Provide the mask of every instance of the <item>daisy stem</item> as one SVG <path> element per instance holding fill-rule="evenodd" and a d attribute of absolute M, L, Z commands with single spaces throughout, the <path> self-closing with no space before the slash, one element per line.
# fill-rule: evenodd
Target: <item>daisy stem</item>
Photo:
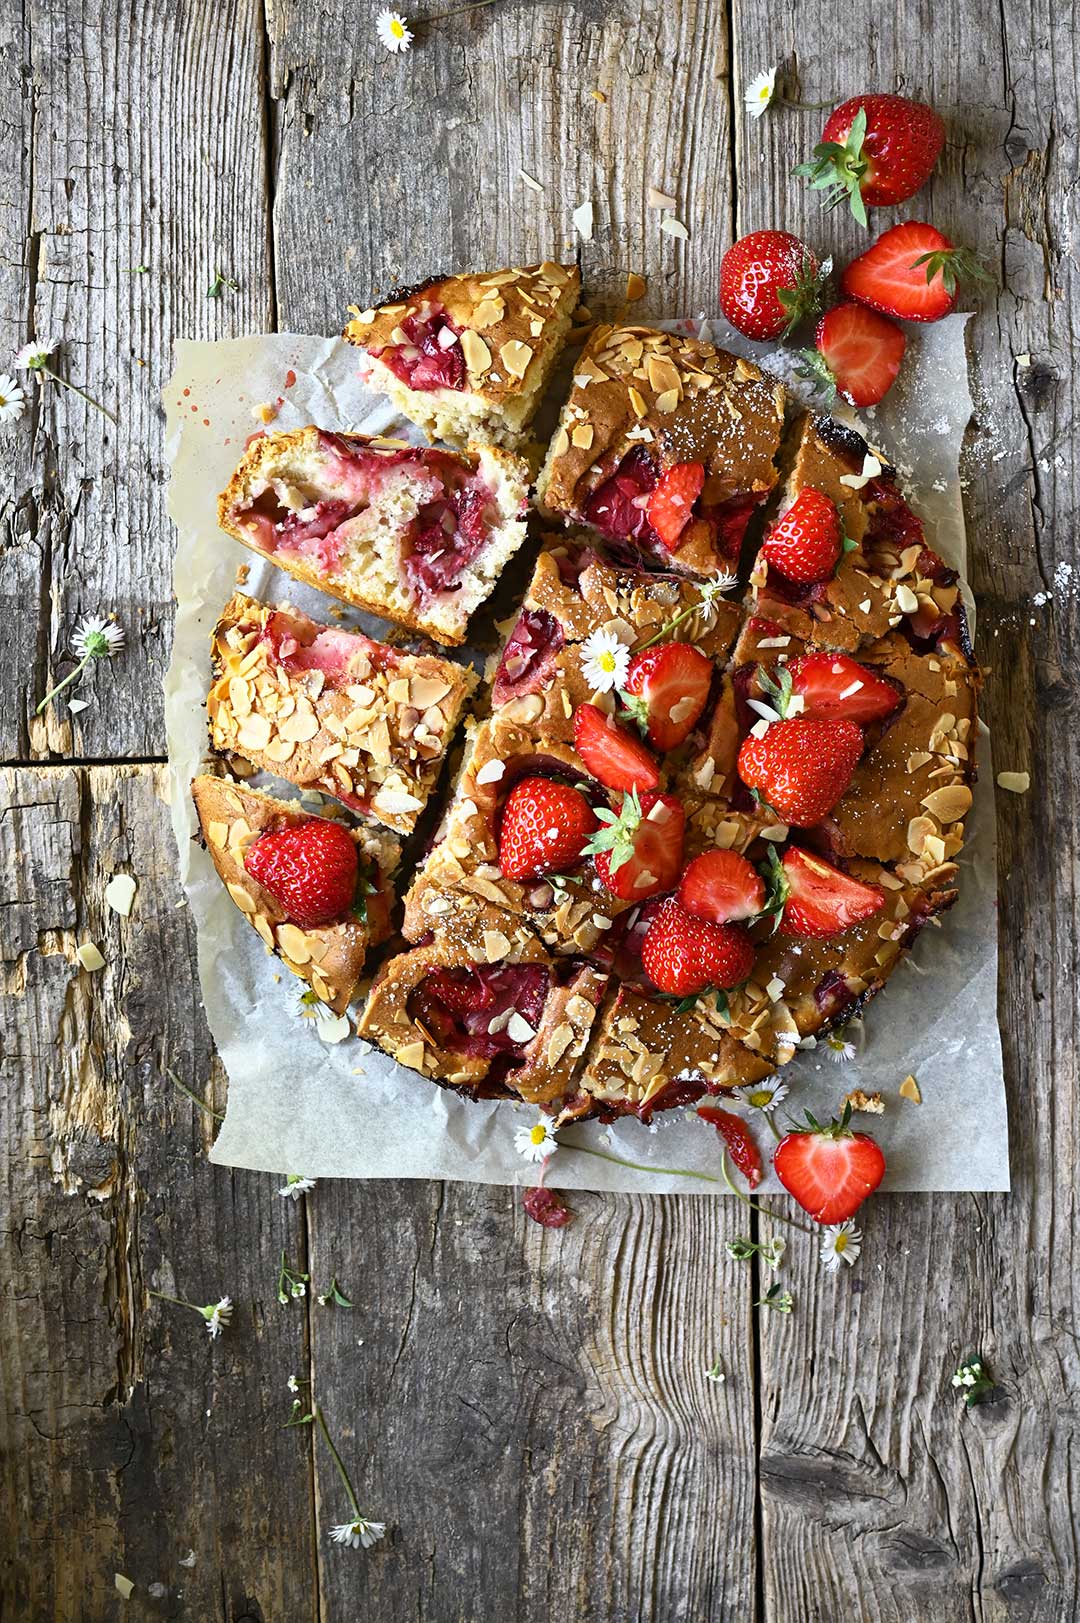
<path fill-rule="evenodd" d="M 806 1225 L 775 1210 L 761 1206 L 740 1190 L 732 1180 L 729 1170 L 727 1153 L 725 1152 L 722 1158 L 723 1179 L 732 1193 L 744 1204 L 752 1210 L 767 1218 L 782 1222 L 791 1227 L 811 1235 L 815 1235 L 815 1230 Z"/>
<path fill-rule="evenodd" d="M 341 1458 L 330 1436 L 321 1408 L 318 1403 L 313 1403 L 313 1414 L 328 1447 L 335 1465 L 346 1491 L 355 1519 L 359 1521 L 364 1519 L 347 1471 Z"/>
<path fill-rule="evenodd" d="M 78 386 L 57 374 L 54 370 L 47 365 L 43 365 L 36 369 L 60 386 L 73 392 L 90 405 L 107 417 L 115 425 L 118 421 L 116 415 Z M 484 1 L 489 4 L 489 0 Z"/>
<path fill-rule="evenodd" d="M 473 0 L 473 3 L 453 8 L 430 16 L 417 19 L 418 23 L 425 25 L 429 23 L 440 21 L 456 15 L 486 7 L 497 2 L 495 0 Z"/>
<path fill-rule="evenodd" d="M 689 1170 L 655 1166 L 633 1162 L 590 1147 L 573 1144 L 568 1144 L 560 1142 L 560 1148 L 586 1154 L 629 1169 L 652 1173 L 690 1178 L 716 1183 L 721 1181 L 706 1173 Z"/>
<path fill-rule="evenodd" d="M 148 1295 L 197 1312 L 202 1316 L 206 1316 L 202 1307 L 180 1298 L 148 1288 Z"/>
<path fill-rule="evenodd" d="M 45 696 L 36 708 L 35 714 L 40 714 L 50 702 L 57 695 L 76 679 L 95 656 L 91 653 L 87 653 L 79 661 L 69 674 Z"/>
<path fill-rule="evenodd" d="M 792 99 L 782 95 L 775 95 L 772 100 L 796 110 L 822 110 L 826 108 L 832 108 L 836 105 L 835 98 L 817 103 L 808 103 Z"/>
<path fill-rule="evenodd" d="M 218 1112 L 213 1109 L 201 1099 L 178 1078 L 172 1070 L 166 1067 L 166 1073 L 180 1090 L 198 1107 L 216 1120 L 221 1121 L 225 1119 L 224 1114 Z"/>
<path fill-rule="evenodd" d="M 642 652 L 668 637 L 672 631 L 698 611 L 701 607 L 701 603 L 696 603 L 682 610 L 670 620 L 664 623 L 656 633 L 646 641 L 637 647 L 636 652 Z"/>

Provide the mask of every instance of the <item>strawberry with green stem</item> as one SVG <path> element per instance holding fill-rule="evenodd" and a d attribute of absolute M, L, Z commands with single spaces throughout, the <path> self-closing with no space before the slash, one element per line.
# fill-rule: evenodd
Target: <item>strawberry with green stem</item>
<path fill-rule="evenodd" d="M 904 97 L 885 94 L 865 94 L 846 100 L 829 115 L 811 162 L 797 166 L 793 173 L 809 180 L 811 187 L 825 192 L 825 206 L 831 208 L 847 200 L 854 218 L 864 227 L 868 225 L 866 207 L 887 206 L 905 201 L 919 190 L 931 174 L 943 147 L 946 133 L 943 122 L 931 107 Z"/>

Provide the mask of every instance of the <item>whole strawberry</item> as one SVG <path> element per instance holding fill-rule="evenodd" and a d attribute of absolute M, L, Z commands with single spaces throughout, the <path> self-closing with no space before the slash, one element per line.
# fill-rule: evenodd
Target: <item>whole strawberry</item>
<path fill-rule="evenodd" d="M 828 117 L 812 162 L 798 166 L 794 173 L 808 178 L 813 188 L 825 190 L 827 206 L 832 207 L 847 198 L 853 215 L 863 226 L 867 225 L 866 208 L 900 203 L 914 195 L 931 175 L 945 140 L 945 126 L 931 107 L 896 95 L 868 94 L 848 99 Z"/>
<path fill-rule="evenodd" d="M 721 261 L 720 306 L 727 321 L 744 336 L 759 341 L 775 340 L 786 335 L 804 317 L 820 309 L 823 284 L 831 268 L 831 260 L 820 266 L 807 245 L 791 233 L 764 229 L 739 238 L 725 253 Z"/>
<path fill-rule="evenodd" d="M 684 910 L 674 898 L 667 898 L 659 906 L 648 927 L 642 944 L 641 959 L 646 975 L 662 991 L 679 997 L 692 995 L 710 988 L 728 989 L 739 985 L 748 978 L 754 963 L 754 947 L 747 933 L 736 924 L 718 925 L 695 918 Z"/>
<path fill-rule="evenodd" d="M 247 849 L 243 862 L 248 873 L 281 905 L 289 920 L 308 930 L 345 918 L 353 907 L 358 881 L 357 845 L 342 825 L 326 819 L 314 818 L 262 833 Z"/>
<path fill-rule="evenodd" d="M 762 552 L 768 563 L 787 579 L 800 584 L 812 584 L 831 579 L 841 554 L 843 540 L 841 522 L 836 506 L 827 495 L 807 485 L 799 493 L 792 504 L 771 526 L 762 545 Z"/>
<path fill-rule="evenodd" d="M 771 724 L 761 738 L 750 736 L 742 743 L 737 760 L 737 773 L 745 785 L 754 790 L 787 824 L 808 829 L 821 822 L 847 789 L 863 749 L 863 734 L 855 723 L 845 720 L 817 720 L 797 716 Z"/>
<path fill-rule="evenodd" d="M 808 1115 L 808 1128 L 789 1131 L 775 1148 L 773 1166 L 781 1183 L 816 1222 L 827 1225 L 840 1224 L 854 1215 L 868 1195 L 880 1185 L 886 1166 L 884 1155 L 874 1139 L 865 1133 L 852 1133 L 849 1126 L 851 1108 L 848 1104 L 841 1119 L 823 1126 Z"/>
<path fill-rule="evenodd" d="M 595 815 L 587 800 L 576 788 L 552 779 L 529 777 L 520 781 L 511 791 L 505 803 L 500 830 L 498 860 L 502 874 L 511 880 L 526 881 L 579 864 L 587 840 L 597 826 Z"/>

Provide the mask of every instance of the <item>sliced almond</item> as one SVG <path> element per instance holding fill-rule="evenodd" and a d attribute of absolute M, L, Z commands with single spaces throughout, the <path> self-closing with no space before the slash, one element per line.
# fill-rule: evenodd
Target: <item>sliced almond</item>
<path fill-rule="evenodd" d="M 1028 772 L 1002 771 L 997 774 L 996 781 L 1000 788 L 1018 794 L 1026 793 L 1030 787 L 1030 776 Z"/>
<path fill-rule="evenodd" d="M 533 356 L 533 351 L 530 346 L 518 340 L 511 340 L 501 345 L 500 356 L 502 363 L 508 374 L 514 377 L 524 377 Z"/>
<path fill-rule="evenodd" d="M 307 934 L 293 923 L 283 923 L 277 927 L 275 934 L 278 945 L 284 954 L 295 964 L 305 964 L 310 960 L 311 954 Z"/>
<path fill-rule="evenodd" d="M 271 736 L 271 723 L 266 716 L 259 714 L 252 714 L 245 719 L 238 732 L 238 742 L 241 749 L 260 753 L 266 748 Z"/>
<path fill-rule="evenodd" d="M 972 802 L 972 792 L 965 784 L 953 784 L 935 790 L 922 799 L 921 804 L 931 815 L 937 818 L 945 825 L 962 819 L 970 809 Z"/>
<path fill-rule="evenodd" d="M 426 1055 L 425 1045 L 422 1040 L 416 1040 L 404 1046 L 394 1054 L 395 1060 L 400 1064 L 410 1069 L 422 1072 Z"/>
<path fill-rule="evenodd" d="M 491 363 L 491 353 L 487 345 L 479 335 L 470 328 L 463 331 L 460 342 L 468 371 L 478 376 L 489 370 Z"/>
<path fill-rule="evenodd" d="M 899 1095 L 917 1104 L 921 1104 L 922 1100 L 921 1093 L 917 1080 L 913 1075 L 908 1075 L 901 1083 L 899 1089 Z"/>
<path fill-rule="evenodd" d="M 227 889 L 236 906 L 246 914 L 253 914 L 256 910 L 256 903 L 244 886 L 230 881 L 227 885 Z"/>
<path fill-rule="evenodd" d="M 501 930 L 485 930 L 482 936 L 485 955 L 488 963 L 495 963 L 505 958 L 511 952 L 512 944 L 508 938 Z"/>

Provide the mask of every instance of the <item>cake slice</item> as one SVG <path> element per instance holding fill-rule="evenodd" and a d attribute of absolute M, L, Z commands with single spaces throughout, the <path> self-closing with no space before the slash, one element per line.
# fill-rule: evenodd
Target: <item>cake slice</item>
<path fill-rule="evenodd" d="M 388 938 L 392 893 L 388 879 L 399 858 L 399 843 L 392 834 L 365 828 L 346 829 L 342 823 L 308 814 L 295 802 L 287 802 L 223 778 L 200 774 L 191 785 L 204 843 L 227 892 L 266 945 L 336 1013 L 343 1013 L 355 992 L 369 948 Z"/>
<path fill-rule="evenodd" d="M 299 786 L 323 791 L 404 834 L 411 831 L 432 790 L 466 702 L 476 683 L 474 671 L 437 656 L 403 652 L 359 634 L 320 624 L 287 605 L 275 608 L 236 593 L 224 607 L 212 638 L 213 683 L 206 701 L 213 749 L 242 758 Z"/>
<path fill-rule="evenodd" d="M 227 532 L 298 579 L 344 601 L 454 646 L 464 641 L 470 615 L 486 597 L 524 539 L 529 476 L 525 463 L 498 447 L 481 446 L 455 453 L 309 427 L 297 431 L 254 437 L 218 504 L 219 523 Z"/>
<path fill-rule="evenodd" d="M 576 266 L 547 263 L 536 266 L 431 279 L 415 287 L 396 291 L 387 302 L 361 311 L 354 307 L 343 337 L 362 350 L 361 374 L 371 386 L 389 395 L 401 412 L 432 437 L 460 447 L 476 440 L 516 447 L 536 409 L 566 337 L 580 293 L 580 274 Z"/>
<path fill-rule="evenodd" d="M 750 516 L 773 488 L 784 413 L 784 388 L 750 363 L 688 336 L 640 327 L 600 326 L 576 367 L 573 385 L 537 485 L 538 503 L 546 515 L 596 529 L 627 552 L 701 577 L 734 571 Z"/>
<path fill-rule="evenodd" d="M 607 979 L 603 973 L 581 962 L 552 959 L 523 921 L 486 906 L 456 920 L 430 941 L 385 962 L 374 981 L 357 1030 L 406 1067 L 476 1097 L 516 1097 L 538 1105 L 553 1106 L 570 1092 Z"/>

